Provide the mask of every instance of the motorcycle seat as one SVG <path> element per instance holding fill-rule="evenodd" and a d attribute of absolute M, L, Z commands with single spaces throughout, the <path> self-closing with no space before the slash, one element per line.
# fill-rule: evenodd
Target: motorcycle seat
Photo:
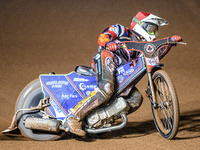
<path fill-rule="evenodd" d="M 96 75 L 92 67 L 84 66 L 82 65 L 80 65 L 76 67 L 75 70 L 76 73 L 87 76 L 95 76 Z"/>

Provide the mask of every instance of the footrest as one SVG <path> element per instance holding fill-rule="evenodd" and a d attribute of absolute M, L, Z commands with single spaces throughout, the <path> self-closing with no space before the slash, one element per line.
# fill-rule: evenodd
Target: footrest
<path fill-rule="evenodd" d="M 32 107 L 31 110 L 41 110 L 49 106 L 50 106 L 50 97 L 47 96 L 45 99 L 41 99 L 37 107 Z"/>
<path fill-rule="evenodd" d="M 12 129 L 9 129 L 9 128 L 1 132 L 4 134 L 19 134 L 20 132 L 18 128 L 16 127 Z"/>

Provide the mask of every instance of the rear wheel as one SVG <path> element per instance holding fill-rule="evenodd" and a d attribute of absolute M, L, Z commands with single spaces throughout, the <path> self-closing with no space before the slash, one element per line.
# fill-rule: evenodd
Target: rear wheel
<path fill-rule="evenodd" d="M 174 87 L 169 77 L 166 72 L 162 70 L 158 70 L 153 74 L 152 78 L 155 91 L 155 99 L 157 106 L 158 107 L 154 107 L 152 103 L 151 108 L 155 124 L 157 128 L 157 129 L 164 138 L 169 139 L 173 139 L 176 135 L 178 130 L 179 124 L 179 105 L 177 95 Z"/>
<path fill-rule="evenodd" d="M 41 118 L 43 114 L 38 110 L 34 110 L 36 111 L 23 111 L 18 114 L 18 127 L 20 130 L 22 135 L 28 138 L 35 140 L 55 140 L 59 139 L 65 135 L 65 133 L 63 132 L 57 133 L 53 133 L 38 131 L 32 130 L 25 127 L 23 121 L 29 116 L 39 117 Z M 16 111 L 20 109 L 23 109 L 32 107 L 36 107 L 40 101 L 40 100 L 44 98 L 44 95 L 42 91 L 39 79 L 36 79 L 30 83 L 23 89 L 18 98 L 16 105 Z"/>

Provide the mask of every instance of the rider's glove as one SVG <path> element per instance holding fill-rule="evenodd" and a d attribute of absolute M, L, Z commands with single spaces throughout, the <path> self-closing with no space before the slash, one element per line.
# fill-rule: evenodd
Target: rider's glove
<path fill-rule="evenodd" d="M 117 44 L 117 43 L 112 42 L 108 42 L 106 45 L 107 48 L 106 49 L 110 51 L 116 51 L 118 49 Z"/>
<path fill-rule="evenodd" d="M 172 40 L 174 42 L 178 42 L 182 41 L 182 39 L 179 35 L 175 35 L 171 37 L 170 40 Z"/>
<path fill-rule="evenodd" d="M 115 51 L 121 48 L 122 48 L 122 43 L 121 42 L 117 43 L 113 42 L 109 42 L 106 44 L 107 50 L 111 51 Z"/>

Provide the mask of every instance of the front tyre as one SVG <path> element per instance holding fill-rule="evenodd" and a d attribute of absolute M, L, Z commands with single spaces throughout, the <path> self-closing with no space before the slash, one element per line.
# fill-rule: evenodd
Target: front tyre
<path fill-rule="evenodd" d="M 174 85 L 173 86 L 172 82 L 166 72 L 162 70 L 159 70 L 153 73 L 152 79 L 155 91 L 155 101 L 157 105 L 157 107 L 154 107 L 152 103 L 151 106 L 151 108 L 155 124 L 157 129 L 162 136 L 166 139 L 173 139 L 176 135 L 178 130 L 179 124 L 179 105 L 177 96 Z"/>
<path fill-rule="evenodd" d="M 35 140 L 55 140 L 59 139 L 64 136 L 64 134 L 63 132 L 59 133 L 52 133 L 39 131 L 35 131 L 27 128 L 24 126 L 24 120 L 29 116 L 42 117 L 43 114 L 38 110 L 34 111 L 23 111 L 18 114 L 17 119 L 18 127 L 21 132 L 22 135 L 28 138 Z M 15 110 L 23 109 L 32 107 L 36 107 L 40 101 L 40 100 L 44 98 L 44 95 L 42 91 L 39 79 L 36 79 L 30 83 L 24 88 L 20 94 L 16 103 Z"/>

